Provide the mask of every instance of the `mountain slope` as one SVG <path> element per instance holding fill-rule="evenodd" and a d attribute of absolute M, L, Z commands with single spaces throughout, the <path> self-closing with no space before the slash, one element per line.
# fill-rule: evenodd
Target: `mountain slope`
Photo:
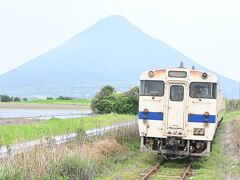
<path fill-rule="evenodd" d="M 141 72 L 150 69 L 155 68 L 173 67 L 178 66 L 180 61 L 184 61 L 185 66 L 190 67 L 193 65 L 197 68 L 207 70 L 207 69 L 194 62 L 185 56 L 163 42 L 147 35 L 137 27 L 133 25 L 121 16 L 110 16 L 101 20 L 86 30 L 78 34 L 63 44 L 56 48 L 11 71 L 1 76 L 0 77 L 0 92 L 22 96 L 35 96 L 40 95 L 51 96 L 66 95 L 71 96 L 92 97 L 100 87 L 106 84 L 111 84 L 115 86 L 120 90 L 125 90 L 134 85 L 137 85 Z M 232 90 L 237 88 L 237 83 L 229 79 L 220 76 L 220 80 L 224 87 L 225 92 L 228 97 L 234 97 L 238 94 Z M 226 87 L 232 87 L 228 90 Z"/>

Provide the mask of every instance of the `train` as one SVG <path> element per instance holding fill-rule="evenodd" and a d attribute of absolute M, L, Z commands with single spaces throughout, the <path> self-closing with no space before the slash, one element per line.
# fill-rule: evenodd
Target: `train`
<path fill-rule="evenodd" d="M 202 156 L 210 156 L 212 148 L 212 144 L 217 128 L 221 121 L 222 121 L 225 109 L 225 99 L 220 87 L 220 85 L 216 74 L 195 69 L 194 66 L 191 68 L 184 68 L 182 62 L 179 67 L 173 68 L 159 69 L 147 71 L 142 73 L 140 79 L 139 107 L 138 120 L 139 133 L 141 138 L 141 143 L 140 147 L 142 151 L 152 151 L 157 153 L 167 159 L 179 159 L 187 157 Z"/>

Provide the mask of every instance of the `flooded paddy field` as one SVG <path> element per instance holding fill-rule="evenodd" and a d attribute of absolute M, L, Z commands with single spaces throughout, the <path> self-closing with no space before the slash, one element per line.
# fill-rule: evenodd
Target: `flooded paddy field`
<path fill-rule="evenodd" d="M 1 102 L 0 107 L 0 125 L 17 124 L 23 124 L 40 121 L 41 120 L 47 120 L 53 118 L 74 118 L 91 116 L 92 112 L 90 108 L 86 106 L 73 105 L 57 104 L 7 104 L 9 103 L 3 104 Z"/>

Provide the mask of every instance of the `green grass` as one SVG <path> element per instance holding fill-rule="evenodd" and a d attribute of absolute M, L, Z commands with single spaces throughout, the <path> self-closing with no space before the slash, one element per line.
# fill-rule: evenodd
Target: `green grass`
<path fill-rule="evenodd" d="M 137 118 L 136 116 L 128 115 L 108 114 L 110 115 L 102 115 L 94 117 L 88 117 L 69 119 L 55 119 L 55 118 L 48 121 L 45 121 L 37 123 L 22 125 L 15 125 L 1 126 L 0 129 L 0 145 L 7 144 L 11 144 L 28 140 L 32 140 L 34 139 L 50 137 L 56 135 L 73 132 L 81 130 L 85 130 L 90 129 L 106 126 L 126 121 L 132 120 Z"/>
<path fill-rule="evenodd" d="M 16 104 L 27 104 L 25 103 L 29 104 L 33 103 L 46 104 L 64 104 L 79 105 L 90 105 L 91 101 L 92 100 L 86 99 L 75 99 L 71 100 L 31 100 L 27 101 L 15 102 L 5 102 L 11 104 L 11 103 Z"/>
<path fill-rule="evenodd" d="M 153 153 L 147 153 L 149 152 L 144 153 L 140 153 L 139 151 L 136 152 L 134 152 L 133 156 L 130 158 L 126 160 L 114 163 L 112 163 L 110 171 L 106 171 L 101 174 L 100 176 L 94 178 L 100 180 L 123 179 L 128 179 L 130 180 L 141 179 L 142 175 L 140 174 L 145 173 L 154 165 L 152 164 L 156 163 L 157 155 Z"/>
<path fill-rule="evenodd" d="M 195 172 L 196 176 L 192 179 L 200 180 L 204 179 L 208 180 L 217 179 L 223 179 L 224 174 L 234 174 L 238 173 L 239 176 L 240 174 L 240 168 L 236 169 L 236 168 L 232 169 L 230 169 L 226 167 L 231 167 L 231 163 L 223 152 L 223 135 L 226 124 L 230 122 L 231 120 L 235 118 L 240 117 L 240 112 L 238 111 L 236 112 L 229 112 L 224 115 L 224 119 L 218 129 L 212 146 L 213 150 L 210 157 L 204 157 L 197 159 L 199 160 L 194 161 L 193 166 L 195 168 Z M 233 172 L 236 171 L 238 172 Z"/>
<path fill-rule="evenodd" d="M 104 136 L 100 136 L 88 139 L 84 141 L 80 138 L 64 144 L 48 146 L 40 146 L 31 150 L 27 151 L 15 156 L 9 156 L 0 163 L 0 179 L 40 179 L 44 180 L 57 179 L 94 179 L 102 172 L 110 172 L 107 170 L 111 169 L 112 165 L 118 162 L 123 162 L 127 159 L 131 158 L 133 153 L 131 153 L 139 148 L 139 134 L 137 124 L 133 124 L 132 126 L 126 127 L 104 134 Z"/>

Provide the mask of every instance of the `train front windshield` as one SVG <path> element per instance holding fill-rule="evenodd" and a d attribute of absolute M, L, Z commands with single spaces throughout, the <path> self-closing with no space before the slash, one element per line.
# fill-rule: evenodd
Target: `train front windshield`
<path fill-rule="evenodd" d="M 216 83 L 212 83 L 196 82 L 192 82 L 190 85 L 190 97 L 193 98 L 208 98 L 215 99 L 216 97 L 217 91 L 216 86 L 217 88 L 217 84 Z"/>
<path fill-rule="evenodd" d="M 162 81 L 145 80 L 141 80 L 140 93 L 141 96 L 163 96 L 164 92 L 164 82 Z"/>

